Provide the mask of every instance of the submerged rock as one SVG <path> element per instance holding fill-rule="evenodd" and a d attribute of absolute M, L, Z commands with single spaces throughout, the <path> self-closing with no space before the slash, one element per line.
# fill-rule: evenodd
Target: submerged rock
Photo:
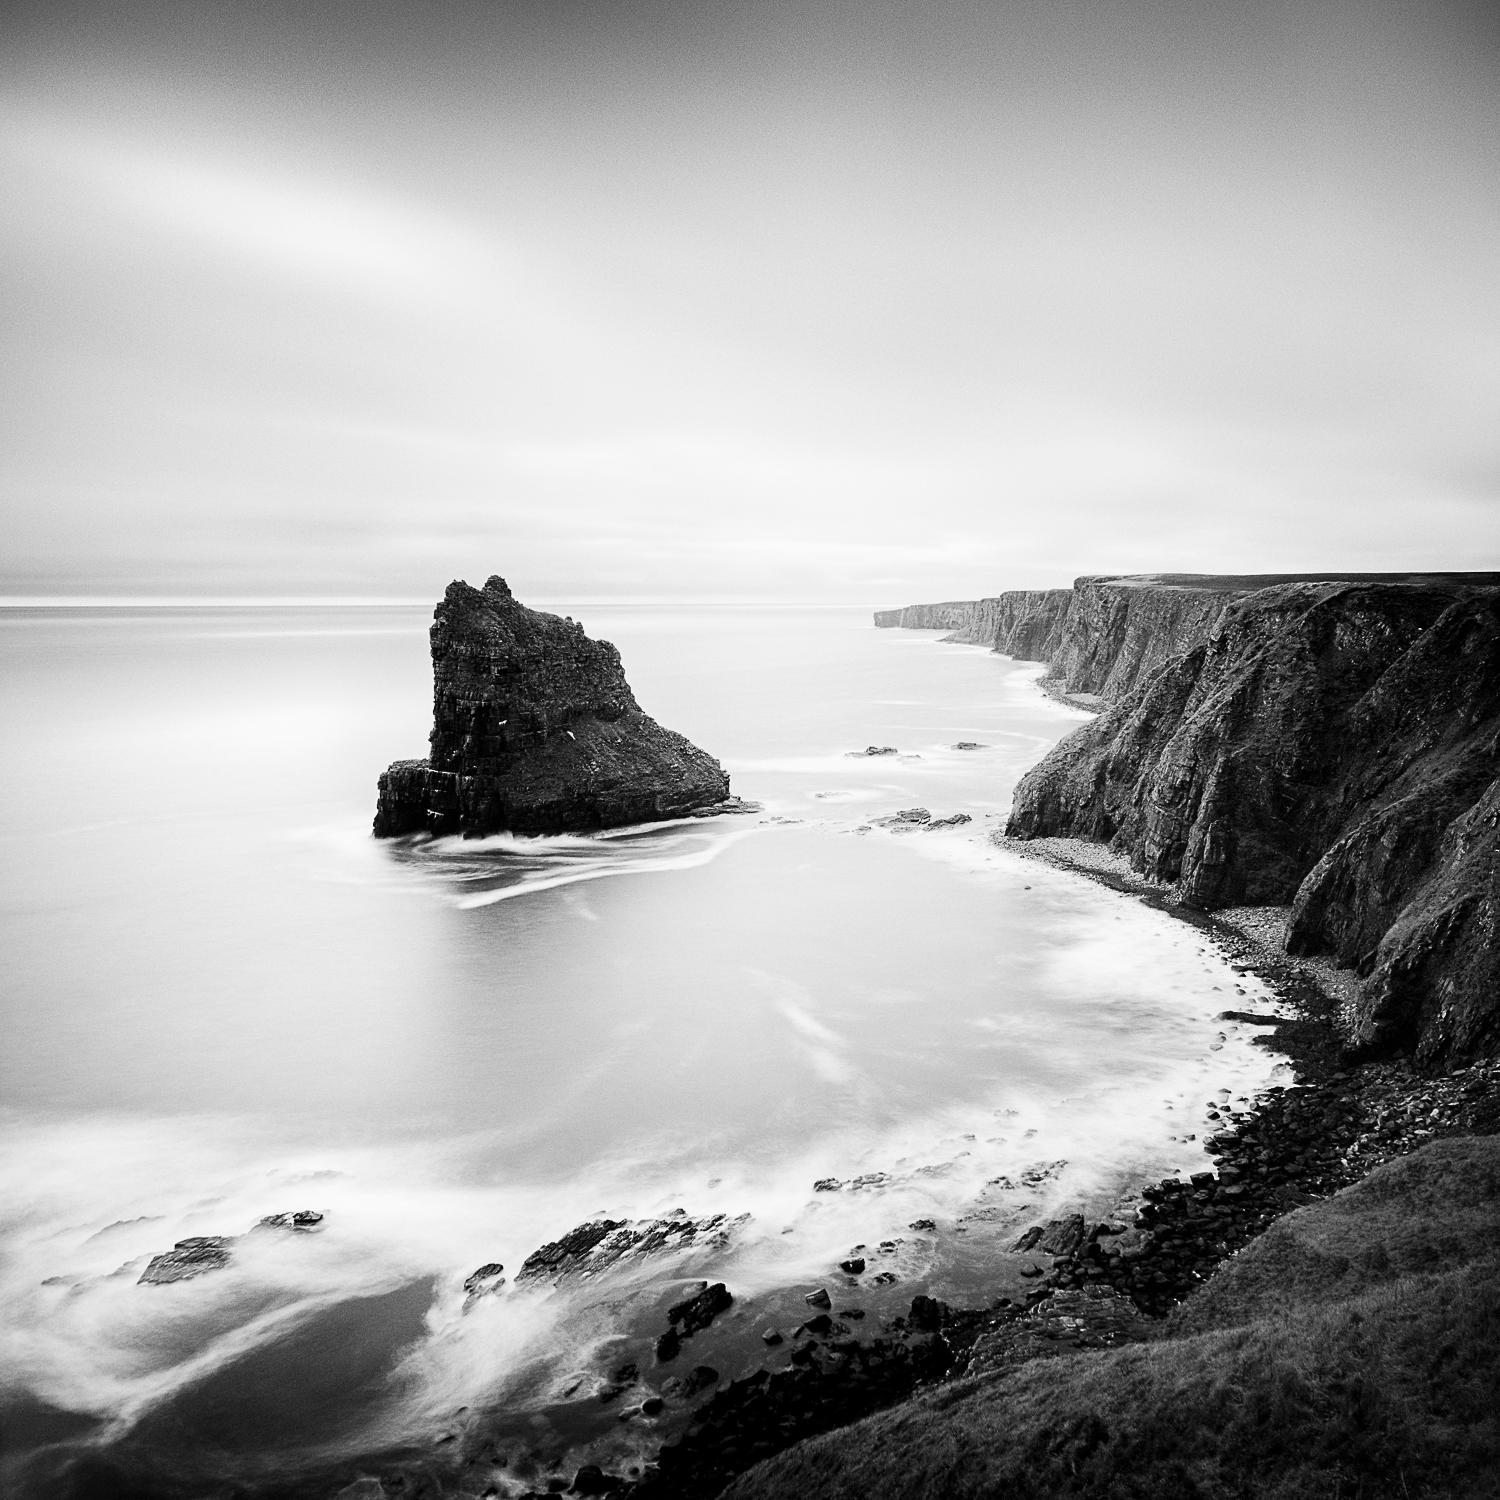
<path fill-rule="evenodd" d="M 465 1279 L 463 1287 L 466 1294 L 462 1309 L 465 1313 L 477 1302 L 500 1291 L 505 1284 L 503 1263 L 489 1262 L 478 1268 Z"/>
<path fill-rule="evenodd" d="M 681 1325 L 681 1333 L 685 1337 L 708 1327 L 717 1315 L 732 1305 L 733 1299 L 723 1282 L 719 1282 L 703 1288 L 693 1296 L 670 1308 L 668 1312 L 668 1319 L 671 1324 Z"/>
<path fill-rule="evenodd" d="M 228 1266 L 232 1257 L 232 1247 L 241 1236 L 229 1235 L 191 1236 L 177 1242 L 172 1250 L 153 1256 L 136 1284 L 166 1284 L 195 1277 Z M 321 1226 L 324 1216 L 320 1211 L 305 1209 L 263 1216 L 252 1229 L 252 1233 L 270 1230 L 287 1230 L 297 1233 L 313 1232 Z"/>
<path fill-rule="evenodd" d="M 624 1259 L 635 1260 L 688 1247 L 722 1249 L 736 1229 L 749 1219 L 745 1214 L 732 1219 L 722 1213 L 695 1220 L 680 1211 L 672 1217 L 646 1221 L 593 1220 L 579 1225 L 557 1241 L 546 1244 L 526 1258 L 516 1276 L 517 1284 L 538 1281 L 558 1282 L 566 1278 L 591 1276 Z M 673 1310 L 674 1315 L 694 1305 L 700 1317 L 710 1306 L 709 1320 L 729 1302 L 722 1284 L 704 1289 L 700 1305 L 695 1298 Z"/>
<path fill-rule="evenodd" d="M 494 575 L 480 590 L 455 580 L 436 609 L 430 635 L 434 675 L 434 716 L 429 759 L 394 762 L 380 778 L 374 833 L 378 838 L 413 833 L 481 835 L 501 831 L 541 834 L 590 830 L 694 815 L 729 798 L 729 777 L 713 757 L 642 713 L 626 681 L 616 647 L 590 638 L 575 621 L 528 609 L 516 601 L 504 579 Z"/>
<path fill-rule="evenodd" d="M 284 1212 L 266 1216 L 259 1220 L 256 1229 L 289 1229 L 299 1232 L 309 1232 L 319 1228 L 325 1215 L 315 1209 Z"/>
<path fill-rule="evenodd" d="M 227 1266 L 231 1258 L 230 1246 L 234 1237 L 222 1236 L 195 1236 L 177 1242 L 172 1250 L 154 1256 L 140 1277 L 137 1284 L 165 1284 L 195 1277 Z"/>
<path fill-rule="evenodd" d="M 969 814 L 961 812 L 943 818 L 932 819 L 925 824 L 927 832 L 942 828 L 962 826 L 971 822 L 973 817 Z"/>
<path fill-rule="evenodd" d="M 932 815 L 927 809 L 919 807 L 901 810 L 890 816 L 872 820 L 874 826 L 886 828 L 896 832 L 907 832 L 926 827 L 931 823 Z"/>

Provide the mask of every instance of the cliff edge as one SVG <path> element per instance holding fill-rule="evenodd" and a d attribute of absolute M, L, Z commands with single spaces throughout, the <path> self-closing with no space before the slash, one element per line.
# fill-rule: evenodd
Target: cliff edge
<path fill-rule="evenodd" d="M 729 778 L 714 758 L 641 712 L 625 678 L 619 654 L 610 642 L 593 640 L 572 620 L 528 609 L 516 601 L 504 579 L 493 575 L 481 590 L 455 580 L 436 608 L 430 637 L 434 674 L 434 707 L 429 759 L 394 762 L 380 777 L 374 835 L 381 838 L 413 833 L 482 835 L 504 830 L 532 834 L 584 831 L 684 816 L 707 809 L 729 797 Z"/>
<path fill-rule="evenodd" d="M 1049 681 L 1068 691 L 1098 695 L 1105 712 L 1056 746 L 1018 785 L 1007 833 L 1019 839 L 1069 835 L 1105 842 L 1187 904 L 1206 909 L 1235 905 L 1290 904 L 1289 950 L 1324 955 L 1361 976 L 1360 997 L 1344 1020 L 1348 1041 L 1369 1051 L 1407 1050 L 1433 1064 L 1500 1050 L 1500 576 L 1479 573 L 1406 575 L 1106 576 L 1080 578 L 1036 651 L 1023 652 L 999 629 L 995 649 L 1047 661 Z M 970 629 L 1007 619 L 1006 608 L 1035 613 L 1034 593 L 1019 592 L 966 605 Z"/>

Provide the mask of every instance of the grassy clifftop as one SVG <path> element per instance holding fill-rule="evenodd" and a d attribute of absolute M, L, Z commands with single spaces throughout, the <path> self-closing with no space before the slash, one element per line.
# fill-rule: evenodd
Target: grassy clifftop
<path fill-rule="evenodd" d="M 992 1500 L 1068 1496 L 1304 1500 L 1500 1496 L 1500 1137 L 1442 1141 L 1386 1166 L 1331 1199 L 1287 1215 L 1214 1275 L 1148 1343 L 1057 1358 L 959 1382 L 779 1455 L 749 1472 L 725 1493 L 737 1500 L 864 1500 Z"/>

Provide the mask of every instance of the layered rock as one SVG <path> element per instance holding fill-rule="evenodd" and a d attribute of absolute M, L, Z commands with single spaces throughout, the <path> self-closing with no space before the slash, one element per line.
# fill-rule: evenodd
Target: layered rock
<path fill-rule="evenodd" d="M 974 601 L 908 606 L 903 609 L 875 612 L 876 627 L 943 629 L 953 632 L 946 638 L 955 642 L 982 645 L 1024 660 L 1049 660 L 1061 643 L 1064 625 L 1073 596 L 1069 589 L 1011 591 Z"/>
<path fill-rule="evenodd" d="M 1070 686 L 1086 682 L 1116 698 L 1114 706 L 1056 747 L 1018 786 L 1008 832 L 1019 838 L 1069 834 L 1108 842 L 1147 875 L 1170 884 L 1178 899 L 1198 907 L 1291 903 L 1290 949 L 1325 954 L 1365 976 L 1360 1000 L 1347 1022 L 1351 1039 L 1365 1045 L 1413 1047 L 1427 1061 L 1500 1050 L 1500 943 L 1496 943 L 1500 749 L 1500 588 L 1468 576 L 1405 581 L 1282 583 L 1225 599 L 1203 637 L 1152 667 L 1147 631 L 1112 627 L 1111 647 L 1062 662 Z M 1197 628 L 1175 603 L 1162 607 L 1189 637 Z"/>
<path fill-rule="evenodd" d="M 395 762 L 380 778 L 374 833 L 378 838 L 413 833 L 480 835 L 505 830 L 534 834 L 589 830 L 680 817 L 710 808 L 729 797 L 729 778 L 714 758 L 643 713 L 628 686 L 616 647 L 590 638 L 573 620 L 528 609 L 516 601 L 504 580 L 495 575 L 479 590 L 456 580 L 436 608 L 430 636 L 434 673 L 434 707 L 429 759 Z"/>
<path fill-rule="evenodd" d="M 1010 655 L 1047 662 L 1049 684 L 1113 706 L 1056 747 L 1018 786 L 1008 833 L 1020 839 L 1064 834 L 1107 842 L 1191 905 L 1290 904 L 1289 948 L 1324 955 L 1362 975 L 1361 997 L 1346 1022 L 1351 1040 L 1369 1048 L 1409 1048 L 1431 1061 L 1500 1051 L 1500 892 L 1496 892 L 1500 837 L 1500 575 L 1469 573 L 1413 575 L 1104 575 L 1079 578 L 1071 591 L 1015 591 L 985 599 L 883 612 L 876 624 L 947 628 Z"/>
<path fill-rule="evenodd" d="M 1094 576 L 1077 579 L 1055 641 L 1043 659 L 1049 663 L 1049 678 L 1073 693 L 1088 693 L 1114 701 L 1149 678 L 1167 660 L 1206 638 L 1227 607 L 1256 587 L 1256 581 L 1198 578 L 1191 575 L 1148 575 L 1141 577 Z"/>
<path fill-rule="evenodd" d="M 875 613 L 875 625 L 881 628 L 894 628 L 966 630 L 972 621 L 976 601 L 957 601 L 943 603 L 915 605 Z"/>

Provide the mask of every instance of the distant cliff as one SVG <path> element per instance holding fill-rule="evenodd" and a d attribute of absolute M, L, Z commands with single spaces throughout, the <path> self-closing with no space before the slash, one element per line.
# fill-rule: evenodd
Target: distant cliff
<path fill-rule="evenodd" d="M 1047 660 L 1061 643 L 1063 625 L 1074 593 L 1070 589 L 1012 591 L 975 601 L 909 606 L 904 609 L 876 612 L 875 623 L 878 627 L 941 629 L 953 632 L 947 639 L 963 643 L 983 645 L 1026 660 Z"/>
<path fill-rule="evenodd" d="M 378 838 L 414 832 L 482 834 L 504 830 L 535 834 L 587 830 L 682 816 L 715 805 L 729 796 L 728 777 L 715 759 L 642 713 L 626 681 L 617 649 L 608 642 L 591 640 L 576 622 L 526 608 L 515 600 L 504 580 L 496 575 L 480 591 L 456 580 L 436 608 L 430 637 L 434 674 L 434 704 L 430 759 L 394 762 L 380 777 L 374 831 Z"/>
<path fill-rule="evenodd" d="M 1050 650 L 1033 652 L 1063 688 L 1100 694 L 1111 706 L 1055 748 L 1017 788 L 1008 833 L 1021 839 L 1065 834 L 1106 841 L 1192 905 L 1291 904 L 1289 946 L 1298 953 L 1324 953 L 1363 976 L 1360 1000 L 1346 1021 L 1350 1040 L 1370 1048 L 1409 1048 L 1429 1062 L 1500 1051 L 1500 875 L 1500 579 L 1493 575 L 1202 578 L 1182 575 L 1079 579 Z M 1002 596 L 970 605 L 973 620 L 1003 617 Z"/>

